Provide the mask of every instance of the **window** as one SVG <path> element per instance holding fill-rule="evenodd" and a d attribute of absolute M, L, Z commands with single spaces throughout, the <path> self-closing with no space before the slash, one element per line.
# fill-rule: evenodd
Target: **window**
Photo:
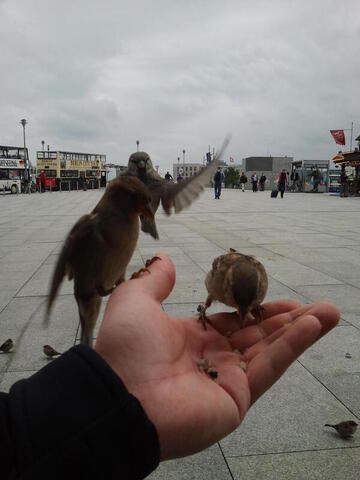
<path fill-rule="evenodd" d="M 10 170 L 8 171 L 9 179 L 18 179 L 20 176 L 19 171 L 17 170 Z"/>
<path fill-rule="evenodd" d="M 9 170 L 5 169 L 0 169 L 0 179 L 3 180 L 7 180 L 9 177 Z"/>

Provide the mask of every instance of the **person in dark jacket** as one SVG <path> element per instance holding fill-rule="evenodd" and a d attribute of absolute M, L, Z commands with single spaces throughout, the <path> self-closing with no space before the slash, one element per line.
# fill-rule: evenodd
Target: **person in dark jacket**
<path fill-rule="evenodd" d="M 278 178 L 278 190 L 279 190 L 281 194 L 281 198 L 283 198 L 285 190 L 288 185 L 288 177 L 285 169 L 283 169 Z"/>
<path fill-rule="evenodd" d="M 220 199 L 221 191 L 222 187 L 222 183 L 224 180 L 224 174 L 219 166 L 217 169 L 215 173 L 213 178 L 214 184 L 214 189 L 215 199 Z"/>
<path fill-rule="evenodd" d="M 262 173 L 262 174 L 259 181 L 260 189 L 260 191 L 264 191 L 264 188 L 266 180 L 266 176 Z"/>
<path fill-rule="evenodd" d="M 256 172 L 253 172 L 252 176 L 251 174 L 252 190 L 253 192 L 257 192 L 258 190 L 258 180 Z"/>
<path fill-rule="evenodd" d="M 247 182 L 247 177 L 244 172 L 242 172 L 240 178 L 240 182 L 241 188 L 244 193 L 245 190 L 245 185 Z"/>
<path fill-rule="evenodd" d="M 266 330 L 261 324 L 244 328 L 241 334 L 228 338 L 223 335 L 230 330 L 236 334 L 239 327 L 237 314 L 216 314 L 210 317 L 212 323 L 206 333 L 195 318 L 177 319 L 163 311 L 161 304 L 169 295 L 175 283 L 175 268 L 166 255 L 159 254 L 160 260 L 155 261 L 139 278 L 122 283 L 112 293 L 99 331 L 94 350 L 84 345 L 75 346 L 28 378 L 16 382 L 7 393 L 0 393 L 1 479 L 53 479 L 143 479 L 163 460 L 192 454 L 210 446 L 239 426 L 250 406 L 270 388 L 297 357 L 338 323 L 339 313 L 335 306 L 325 303 L 302 305 L 292 300 L 275 301 L 264 305 L 262 319 L 266 324 Z M 218 375 L 215 383 L 211 374 L 200 367 L 205 362 L 203 356 L 209 359 Z M 244 354 L 231 353 L 238 347 Z"/>

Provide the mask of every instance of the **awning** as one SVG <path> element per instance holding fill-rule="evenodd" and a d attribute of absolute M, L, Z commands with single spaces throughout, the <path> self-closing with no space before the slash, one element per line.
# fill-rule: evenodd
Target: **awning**
<path fill-rule="evenodd" d="M 332 158 L 333 163 L 334 162 L 335 163 L 339 163 L 344 162 L 344 156 L 342 154 L 338 154 L 336 155 Z"/>

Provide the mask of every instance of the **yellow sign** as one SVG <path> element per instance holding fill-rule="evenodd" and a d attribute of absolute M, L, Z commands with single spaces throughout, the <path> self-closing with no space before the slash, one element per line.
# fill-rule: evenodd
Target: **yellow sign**
<path fill-rule="evenodd" d="M 69 161 L 66 163 L 70 164 L 71 167 L 80 167 L 97 168 L 99 163 L 98 161 L 80 160 L 70 160 L 70 163 Z"/>
<path fill-rule="evenodd" d="M 43 168 L 46 166 L 57 168 L 57 160 L 55 159 L 37 159 L 37 168 Z"/>

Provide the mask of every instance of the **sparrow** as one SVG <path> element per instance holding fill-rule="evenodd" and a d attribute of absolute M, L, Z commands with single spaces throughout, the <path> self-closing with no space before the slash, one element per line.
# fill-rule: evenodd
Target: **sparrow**
<path fill-rule="evenodd" d="M 219 152 L 215 155 L 214 160 L 203 169 L 195 175 L 178 183 L 169 182 L 158 174 L 154 168 L 150 157 L 148 153 L 140 151 L 130 155 L 128 163 L 128 168 L 120 175 L 125 176 L 133 176 L 139 178 L 150 190 L 152 199 L 151 203 L 154 216 L 159 206 L 160 202 L 166 214 L 170 215 L 173 207 L 177 214 L 190 205 L 206 186 L 213 174 L 223 153 L 228 145 L 231 137 L 227 135 Z M 160 238 L 159 237 L 155 221 L 141 215 L 141 230 L 152 235 L 156 239 Z"/>
<path fill-rule="evenodd" d="M 206 310 L 215 299 L 229 306 L 237 308 L 240 327 L 244 327 L 249 320 L 255 320 L 253 313 L 257 313 L 260 319 L 262 318 L 262 312 L 260 306 L 264 299 L 268 288 L 268 278 L 264 267 L 257 259 L 252 256 L 242 254 L 231 248 L 230 252 L 215 258 L 212 264 L 212 268 L 206 275 L 205 283 L 208 293 L 205 305 L 198 305 L 199 319 L 206 330 L 206 322 L 211 323 L 205 314 Z"/>
<path fill-rule="evenodd" d="M 356 430 L 358 425 L 355 421 L 351 420 L 347 421 L 343 421 L 335 425 L 327 424 L 324 425 L 335 429 L 338 432 L 339 436 L 345 439 L 350 437 L 354 434 Z"/>
<path fill-rule="evenodd" d="M 14 346 L 14 344 L 13 340 L 9 338 L 0 346 L 0 351 L 2 351 L 4 353 L 9 353 Z"/>
<path fill-rule="evenodd" d="M 92 336 L 95 324 L 99 313 L 102 297 L 111 293 L 115 287 L 125 280 L 126 269 L 135 249 L 139 234 L 139 216 L 141 215 L 150 222 L 155 221 L 151 203 L 152 198 L 148 189 L 137 177 L 118 177 L 109 183 L 102 198 L 90 214 L 84 215 L 78 220 L 69 233 L 65 241 L 55 267 L 48 295 L 44 325 L 48 324 L 51 309 L 60 285 L 65 275 L 70 279 L 74 279 L 74 295 L 78 305 L 81 328 L 81 342 L 92 347 Z"/>
<path fill-rule="evenodd" d="M 43 348 L 43 352 L 46 356 L 51 358 L 57 356 L 61 355 L 61 353 L 57 352 L 54 348 L 49 345 L 44 345 Z"/>

